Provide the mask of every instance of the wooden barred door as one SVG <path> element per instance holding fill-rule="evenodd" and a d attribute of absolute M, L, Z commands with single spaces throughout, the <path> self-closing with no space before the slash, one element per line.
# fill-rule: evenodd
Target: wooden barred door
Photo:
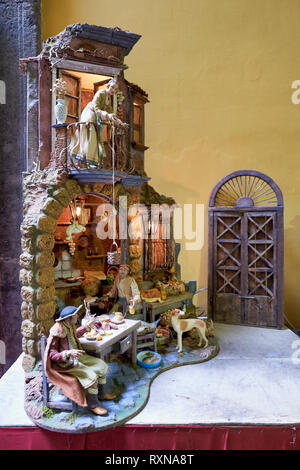
<path fill-rule="evenodd" d="M 209 248 L 209 312 L 215 321 L 236 324 L 281 328 L 283 324 L 282 266 L 283 261 L 282 248 L 282 206 L 278 206 L 278 198 L 281 193 L 276 193 L 278 187 L 270 185 L 271 179 L 259 173 L 247 171 L 235 173 L 223 180 L 221 186 L 217 186 L 212 194 L 214 205 L 209 208 L 210 225 Z M 271 205 L 266 207 L 265 198 Z"/>

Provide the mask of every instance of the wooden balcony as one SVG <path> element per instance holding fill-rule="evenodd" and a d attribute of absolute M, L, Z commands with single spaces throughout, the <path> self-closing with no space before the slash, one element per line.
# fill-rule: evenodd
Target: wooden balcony
<path fill-rule="evenodd" d="M 72 175 L 88 181 L 95 180 L 100 181 L 102 177 L 104 181 L 109 182 L 112 178 L 112 172 L 115 176 L 115 181 L 118 181 L 134 170 L 130 153 L 128 146 L 128 130 L 123 127 L 115 125 L 113 130 L 111 123 L 105 122 L 97 123 L 91 122 L 87 123 L 83 122 L 68 123 L 54 125 L 55 137 L 54 150 L 52 160 L 54 166 L 62 168 Z"/>

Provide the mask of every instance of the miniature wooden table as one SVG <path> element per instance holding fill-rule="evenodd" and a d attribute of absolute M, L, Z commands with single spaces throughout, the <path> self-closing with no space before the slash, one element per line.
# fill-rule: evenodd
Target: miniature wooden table
<path fill-rule="evenodd" d="M 105 353 L 106 350 L 115 344 L 121 342 L 120 345 L 121 348 L 120 353 L 124 352 L 131 347 L 132 363 L 136 364 L 136 356 L 137 350 L 136 346 L 137 338 L 137 330 L 141 323 L 140 320 L 135 320 L 125 319 L 125 323 L 117 325 L 119 330 L 111 330 L 113 335 L 101 335 L 103 340 L 99 341 L 93 340 L 89 340 L 84 337 L 78 338 L 83 348 L 87 352 L 92 352 L 99 356 L 102 359 L 104 359 Z"/>
<path fill-rule="evenodd" d="M 187 292 L 174 296 L 169 296 L 166 300 L 159 302 L 152 303 L 146 301 L 146 305 L 147 313 L 149 313 L 149 319 L 150 323 L 155 321 L 155 316 L 166 311 L 170 309 L 176 308 L 180 308 L 180 307 L 194 296 L 194 293 Z"/>

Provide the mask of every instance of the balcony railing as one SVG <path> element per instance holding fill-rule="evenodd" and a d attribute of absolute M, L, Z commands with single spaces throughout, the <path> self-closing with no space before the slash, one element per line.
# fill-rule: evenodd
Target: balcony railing
<path fill-rule="evenodd" d="M 78 122 L 74 123 L 57 125 L 53 126 L 56 130 L 56 135 L 54 155 L 56 166 L 61 166 L 68 171 L 95 170 L 113 170 L 130 172 L 133 168 L 129 150 L 128 152 L 127 141 L 128 129 L 122 126 L 114 125 L 114 131 L 112 128 L 112 124 L 107 122 L 96 123 L 92 122 Z"/>

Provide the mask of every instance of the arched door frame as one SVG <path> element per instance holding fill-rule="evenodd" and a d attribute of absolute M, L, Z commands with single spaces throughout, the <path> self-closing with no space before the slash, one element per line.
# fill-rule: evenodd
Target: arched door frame
<path fill-rule="evenodd" d="M 271 178 L 261 172 L 250 170 L 240 170 L 232 173 L 220 180 L 214 188 L 210 196 L 208 213 L 209 223 L 208 276 L 208 313 L 216 322 L 225 317 L 225 323 L 251 324 L 255 326 L 269 326 L 282 329 L 284 323 L 283 302 L 284 304 L 283 289 L 283 199 L 281 190 Z M 218 240 L 218 223 L 223 222 L 225 229 L 227 224 L 222 221 L 227 217 L 229 221 L 231 214 L 238 222 L 240 231 L 235 241 L 240 245 L 240 259 L 238 268 L 230 267 L 226 269 L 239 269 L 245 273 L 241 282 L 241 295 L 237 292 L 232 297 L 240 297 L 239 302 L 242 311 L 250 308 L 247 304 L 251 303 L 254 297 L 259 308 L 264 309 L 259 303 L 260 299 L 258 295 L 250 295 L 247 287 L 248 271 L 248 247 L 250 243 L 248 237 L 247 221 L 250 220 L 253 226 L 257 225 L 257 233 L 263 233 L 263 223 L 256 223 L 264 217 L 268 220 L 272 216 L 272 239 L 273 261 L 274 267 L 269 269 L 273 278 L 273 292 L 265 294 L 273 298 L 273 321 L 254 324 L 245 321 L 245 316 L 239 321 L 238 314 L 231 316 L 231 320 L 226 321 L 226 311 L 230 312 L 230 301 L 224 310 L 223 316 L 218 314 L 217 307 L 220 303 L 220 297 L 218 293 L 218 265 L 223 262 L 219 258 L 219 248 L 223 248 Z M 270 201 L 270 205 L 264 205 L 264 201 Z M 261 193 L 265 199 L 258 200 Z M 223 259 L 228 258 L 229 249 Z M 255 191 L 257 196 L 250 197 Z M 225 304 L 230 296 L 225 297 Z M 234 301 L 231 308 L 236 308 Z M 231 194 L 227 189 L 233 188 Z M 257 244 L 251 247 L 257 249 Z M 256 205 L 255 200 L 261 203 Z M 262 189 L 258 189 L 260 184 Z M 251 254 L 254 251 L 250 249 Z M 253 277 L 253 273 L 249 274 Z M 236 190 L 234 195 L 235 186 Z"/>

